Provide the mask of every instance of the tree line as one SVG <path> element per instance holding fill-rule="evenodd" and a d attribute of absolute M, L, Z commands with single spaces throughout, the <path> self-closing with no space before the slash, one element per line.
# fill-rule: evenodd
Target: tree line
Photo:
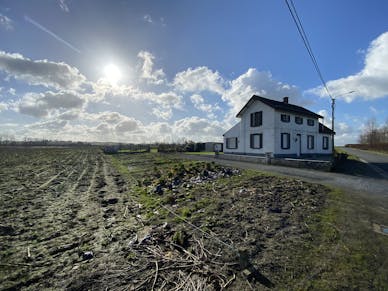
<path fill-rule="evenodd" d="M 348 146 L 364 149 L 370 149 L 388 151 L 388 118 L 384 125 L 378 126 L 375 118 L 373 118 L 368 120 L 363 131 L 362 132 L 359 137 L 359 145 L 350 145 Z"/>
<path fill-rule="evenodd" d="M 372 118 L 374 119 L 369 119 L 366 124 L 364 131 L 360 134 L 359 138 L 359 142 L 362 144 L 375 145 L 383 143 L 388 143 L 388 119 L 386 122 L 384 126 L 378 127 L 376 120 L 376 119 Z"/>

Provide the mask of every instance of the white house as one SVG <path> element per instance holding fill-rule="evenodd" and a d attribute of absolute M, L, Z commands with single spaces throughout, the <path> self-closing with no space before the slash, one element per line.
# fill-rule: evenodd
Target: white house
<path fill-rule="evenodd" d="M 326 156 L 330 156 L 332 153 L 331 139 L 333 131 L 318 121 L 323 117 L 302 107 L 288 103 L 288 97 L 283 97 L 283 102 L 277 101 L 254 95 L 246 104 L 237 115 L 241 120 L 224 134 L 224 154 L 230 154 L 253 155 L 264 155 L 269 153 L 274 157 L 299 157 L 308 158 Z"/>

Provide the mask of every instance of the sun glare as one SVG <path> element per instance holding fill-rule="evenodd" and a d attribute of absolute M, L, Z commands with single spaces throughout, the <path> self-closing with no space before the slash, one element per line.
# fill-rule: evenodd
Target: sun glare
<path fill-rule="evenodd" d="M 105 78 L 110 84 L 115 85 L 116 85 L 119 80 L 120 82 L 121 77 L 121 73 L 119 69 L 116 65 L 112 64 L 108 64 L 110 65 L 105 66 L 104 71 Z"/>

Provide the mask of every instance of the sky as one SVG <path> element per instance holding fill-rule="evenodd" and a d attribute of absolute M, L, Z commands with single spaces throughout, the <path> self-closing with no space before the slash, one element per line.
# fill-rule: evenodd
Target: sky
<path fill-rule="evenodd" d="M 222 141 L 222 134 L 239 121 L 235 116 L 253 94 L 278 100 L 288 95 L 290 103 L 305 107 L 323 116 L 324 124 L 331 125 L 331 102 L 313 66 L 285 2 L 281 0 L 242 0 L 238 1 L 210 0 L 130 0 L 126 1 L 70 0 L 0 0 L 0 138 L 5 139 L 39 139 L 141 143 L 145 142 Z M 388 122 L 388 3 L 384 0 L 367 1 L 341 0 L 293 0 L 328 88 L 336 100 L 335 117 L 336 145 L 356 143 L 368 120 L 375 119 L 380 127 Z"/>

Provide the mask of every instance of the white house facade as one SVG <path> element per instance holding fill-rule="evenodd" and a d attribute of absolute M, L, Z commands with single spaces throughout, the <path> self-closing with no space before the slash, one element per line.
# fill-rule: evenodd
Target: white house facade
<path fill-rule="evenodd" d="M 283 102 L 277 101 L 254 95 L 239 112 L 236 117 L 241 118 L 239 122 L 224 134 L 224 154 L 230 154 L 253 155 L 264 155 L 269 154 L 275 157 L 309 157 L 330 156 L 332 152 L 331 140 L 333 131 L 318 121 L 323 117 L 302 107 L 288 103 L 288 97 L 284 97 Z"/>

